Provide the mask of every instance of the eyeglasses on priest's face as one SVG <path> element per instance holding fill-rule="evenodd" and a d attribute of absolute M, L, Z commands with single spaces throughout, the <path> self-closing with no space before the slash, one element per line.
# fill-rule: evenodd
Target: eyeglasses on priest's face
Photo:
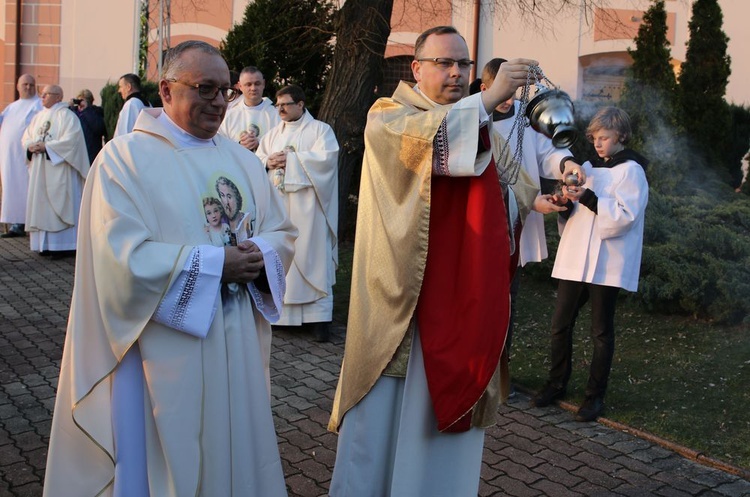
<path fill-rule="evenodd" d="M 277 102 L 275 105 L 275 107 L 280 109 L 284 109 L 289 106 L 292 106 L 297 104 L 300 102 L 289 101 L 291 102 Z"/>
<path fill-rule="evenodd" d="M 470 69 L 475 62 L 469 59 L 463 59 L 457 60 L 449 58 L 435 57 L 426 57 L 424 58 L 415 59 L 419 62 L 429 61 L 433 63 L 440 68 L 446 70 L 452 69 L 455 64 L 457 64 L 460 70 L 466 70 Z"/>
<path fill-rule="evenodd" d="M 190 83 L 185 82 L 172 78 L 166 80 L 169 82 L 178 83 L 197 90 L 200 97 L 206 100 L 214 100 L 220 92 L 226 102 L 230 102 L 242 93 L 235 88 L 227 86 L 228 87 L 222 87 L 208 84 Z"/>

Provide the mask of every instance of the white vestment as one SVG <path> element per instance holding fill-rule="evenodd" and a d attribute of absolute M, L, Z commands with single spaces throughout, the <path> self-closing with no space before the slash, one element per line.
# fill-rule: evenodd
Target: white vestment
<path fill-rule="evenodd" d="M 33 118 L 42 108 L 41 99 L 35 94 L 32 98 L 17 100 L 6 107 L 2 113 L 0 120 L 0 183 L 2 190 L 0 213 L 0 222 L 12 224 L 25 224 L 25 219 L 29 177 L 29 172 L 26 163 L 26 154 L 21 142 L 23 134 Z"/>
<path fill-rule="evenodd" d="M 114 137 L 132 132 L 135 123 L 140 113 L 145 107 L 144 103 L 137 97 L 131 97 L 126 100 L 119 114 L 114 134 Z"/>
<path fill-rule="evenodd" d="M 260 162 L 248 150 L 218 135 L 202 143 L 183 132 L 157 109 L 141 113 L 132 133 L 111 140 L 98 156 L 84 190 L 75 283 L 54 413 L 45 480 L 45 495 L 52 497 L 95 495 L 170 497 L 195 496 L 211 497 L 286 496 L 286 491 L 264 373 L 260 334 L 270 335 L 270 320 L 276 320 L 282 303 L 285 268 L 291 263 L 295 231 Z M 262 293 L 256 285 L 221 284 L 225 247 L 212 245 L 203 204 L 205 198 L 219 197 L 216 184 L 219 179 L 231 181 L 242 195 L 243 222 L 235 234 L 238 240 L 251 239 L 263 250 L 269 293 Z"/>
<path fill-rule="evenodd" d="M 414 332 L 406 378 L 381 376 L 364 399 L 346 413 L 339 438 L 335 465 L 330 487 L 330 497 L 451 497 L 474 496 L 478 494 L 485 429 L 474 428 L 458 433 L 440 433 L 436 428 L 437 424 L 428 388 L 419 336 Z"/>
<path fill-rule="evenodd" d="M 267 132 L 281 122 L 276 109 L 268 98 L 264 97 L 258 106 L 249 106 L 244 103 L 244 99 L 238 99 L 239 103 L 228 110 L 218 132 L 233 141 L 239 142 L 242 133 L 252 131 L 256 133 L 256 137 L 260 140 Z"/>
<path fill-rule="evenodd" d="M 562 158 L 573 156 L 567 148 L 555 148 L 548 137 L 528 127 L 524 131 L 522 142 L 522 166 L 536 184 L 540 186 L 540 176 L 553 179 L 560 177 L 559 168 Z M 533 210 L 528 213 L 522 229 L 520 240 L 519 265 L 523 266 L 529 262 L 540 262 L 548 257 L 544 225 L 544 215 Z M 493 122 L 493 126 L 507 142 L 510 155 L 514 156 L 518 143 L 518 128 L 512 129 L 515 119 L 520 111 L 520 102 L 514 101 L 515 116 Z"/>
<path fill-rule="evenodd" d="M 295 246 L 295 258 L 287 276 L 287 288 L 282 315 L 278 325 L 299 325 L 303 323 L 328 322 L 332 319 L 333 299 L 332 292 L 338 260 L 337 232 L 338 214 L 338 171 L 337 164 L 339 147 L 330 125 L 314 119 L 306 110 L 299 120 L 292 122 L 282 122 L 263 137 L 257 151 L 258 157 L 265 163 L 270 154 L 292 147 L 287 153 L 283 189 L 277 189 L 283 198 L 291 219 L 300 231 Z M 272 179 L 276 171 L 271 169 L 268 174 Z"/>
<path fill-rule="evenodd" d="M 79 119 L 68 107 L 67 102 L 60 102 L 37 113 L 23 135 L 22 144 L 25 151 L 35 142 L 44 141 L 47 152 L 33 154 L 30 161 L 28 197 L 26 211 L 26 231 L 30 233 L 31 251 L 63 251 L 76 249 L 76 229 L 84 181 L 89 171 L 89 163 L 85 141 Z"/>

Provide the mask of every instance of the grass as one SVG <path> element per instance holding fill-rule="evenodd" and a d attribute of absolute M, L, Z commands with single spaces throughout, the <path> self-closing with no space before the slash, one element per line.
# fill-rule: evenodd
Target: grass
<path fill-rule="evenodd" d="M 683 317 L 648 314 L 627 298 L 620 298 L 616 317 L 616 348 L 606 400 L 608 418 L 651 433 L 737 466 L 750 468 L 750 344 L 747 328 L 727 327 Z M 549 362 L 549 324 L 554 306 L 555 288 L 551 281 L 541 281 L 525 276 L 522 280 L 514 335 L 511 368 L 513 381 L 533 390 L 539 389 L 545 381 Z M 582 401 L 592 348 L 589 336 L 590 313 L 587 305 L 579 319 L 574 338 L 574 369 L 568 388 L 569 401 L 576 403 Z"/>
<path fill-rule="evenodd" d="M 339 245 L 339 265 L 336 274 L 336 282 L 333 288 L 334 299 L 333 320 L 336 325 L 346 326 L 347 322 L 351 281 L 352 258 L 353 254 L 353 242 L 347 242 Z"/>
<path fill-rule="evenodd" d="M 616 349 L 606 401 L 608 418 L 648 432 L 739 467 L 750 469 L 750 342 L 747 328 L 721 326 L 684 317 L 648 314 L 627 298 L 620 298 L 616 317 Z M 549 349 L 549 326 L 555 299 L 555 287 L 551 282 L 523 274 L 519 297 L 511 363 L 512 381 L 532 390 L 538 390 L 546 379 Z M 568 389 L 568 400 L 576 404 L 582 400 L 592 348 L 589 340 L 590 314 L 587 305 L 579 318 L 574 340 L 574 369 Z M 340 251 L 340 263 L 334 294 L 334 321 L 345 326 L 351 273 L 351 245 L 343 245 Z"/>

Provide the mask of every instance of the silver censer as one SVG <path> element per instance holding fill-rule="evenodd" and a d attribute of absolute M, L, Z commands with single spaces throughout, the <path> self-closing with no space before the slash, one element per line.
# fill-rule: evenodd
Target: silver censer
<path fill-rule="evenodd" d="M 568 148 L 577 140 L 578 134 L 574 120 L 574 109 L 572 101 L 566 92 L 556 89 L 551 89 L 537 82 L 536 84 L 537 90 L 535 95 L 527 104 L 525 114 L 532 128 L 550 138 L 555 148 Z"/>

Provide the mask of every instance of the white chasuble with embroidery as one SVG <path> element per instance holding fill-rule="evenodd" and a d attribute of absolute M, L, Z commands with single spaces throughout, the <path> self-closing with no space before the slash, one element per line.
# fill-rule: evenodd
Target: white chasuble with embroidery
<path fill-rule="evenodd" d="M 133 132 L 110 141 L 92 166 L 82 203 L 75 285 L 63 357 L 45 480 L 45 496 L 113 495 L 117 438 L 113 424 L 112 378 L 129 350 L 136 344 L 142 357 L 146 466 L 150 496 L 286 496 L 264 372 L 264 361 L 259 336 L 271 327 L 246 288 L 220 284 L 221 269 L 200 254 L 224 254 L 222 244 L 253 237 L 279 261 L 278 267 L 266 267 L 269 280 L 280 277 L 292 261 L 295 232 L 262 167 L 250 152 L 218 135 L 207 146 L 184 148 L 156 116 L 162 111 L 148 110 L 140 115 Z M 214 284 L 206 333 L 183 332 L 185 317 L 206 301 L 197 302 L 193 292 Z M 180 297 L 168 305 L 172 311 L 157 322 L 155 315 L 178 283 Z"/>
<path fill-rule="evenodd" d="M 89 162 L 80 121 L 74 113 L 68 109 L 66 103 L 61 102 L 48 109 L 44 109 L 36 115 L 22 137 L 23 148 L 27 149 L 36 142 L 45 142 L 46 152 L 33 154 L 29 163 L 29 188 L 26 212 L 26 230 L 32 232 L 45 232 L 56 233 L 75 227 L 78 217 L 82 186 L 89 170 Z M 54 250 L 59 248 L 49 247 Z"/>

